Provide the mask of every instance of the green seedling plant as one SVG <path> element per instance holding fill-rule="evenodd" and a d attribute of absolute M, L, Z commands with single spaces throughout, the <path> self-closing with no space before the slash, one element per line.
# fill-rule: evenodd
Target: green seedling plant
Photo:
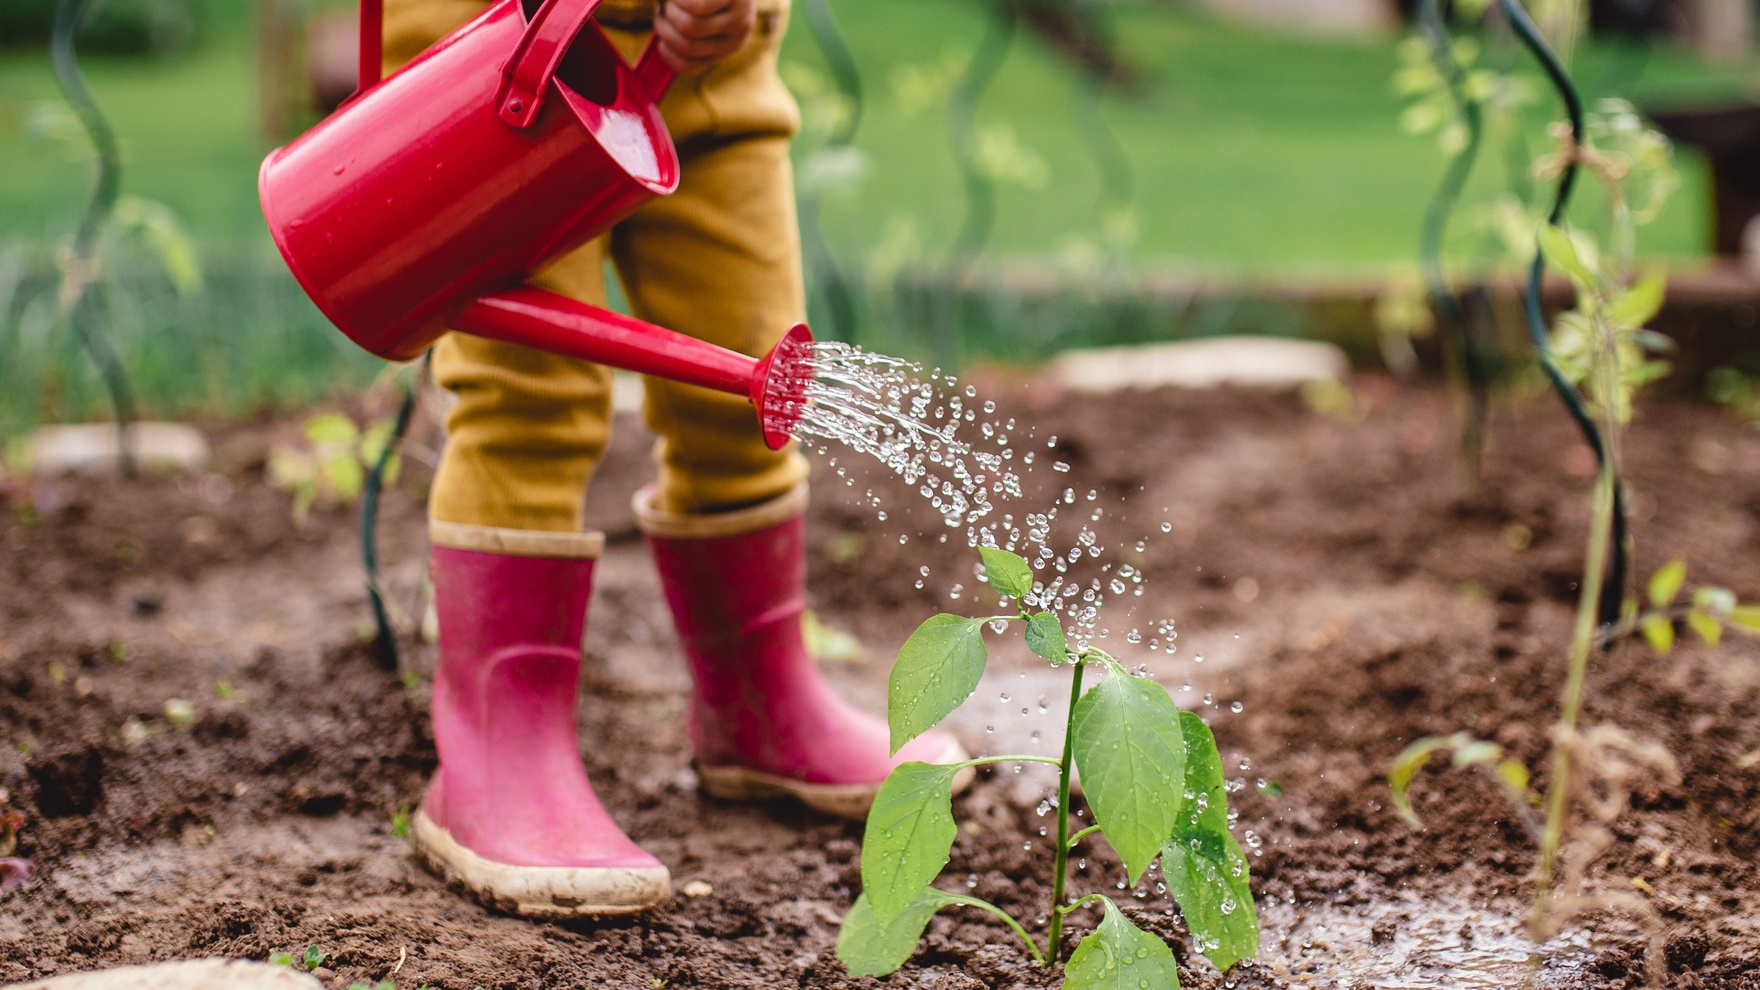
<path fill-rule="evenodd" d="M 1054 666 L 1069 665 L 1072 680 L 1060 758 L 999 754 L 947 765 L 903 763 L 885 780 L 867 820 L 861 859 L 863 890 L 845 920 L 836 951 L 853 976 L 892 974 L 909 959 L 933 914 L 961 906 L 993 914 L 1009 927 L 1035 962 L 1055 967 L 1064 957 L 1069 915 L 1086 905 L 1100 905 L 1103 919 L 1069 954 L 1062 985 L 1070 990 L 1165 990 L 1179 986 L 1176 958 L 1162 938 L 1138 928 L 1108 895 L 1066 894 L 1069 855 L 1083 840 L 1102 835 L 1116 851 L 1133 886 L 1160 856 L 1162 873 L 1200 952 L 1223 971 L 1258 951 L 1258 924 L 1249 884 L 1248 861 L 1230 830 L 1223 762 L 1211 732 L 1197 715 L 1180 711 L 1166 689 L 1095 646 L 1071 643 L 1055 615 L 1041 608 L 1031 568 L 1023 558 L 1003 549 L 979 548 L 985 575 L 1006 606 L 1001 614 L 973 617 L 942 613 L 925 620 L 901 648 L 889 682 L 888 719 L 894 753 L 955 711 L 975 690 L 988 660 L 983 631 L 1021 623 L 1028 649 Z M 957 777 L 980 765 L 1047 763 L 1057 767 L 1056 837 L 1051 849 L 1052 900 L 1043 947 L 1021 922 L 995 903 L 934 887 L 958 834 L 950 796 Z M 1070 791 L 1076 771 L 1094 823 L 1071 833 Z M 1084 692 L 1090 668 L 1105 678 Z"/>
<path fill-rule="evenodd" d="M 293 492 L 292 516 L 296 525 L 303 525 L 314 506 L 350 504 L 361 496 L 367 480 L 367 473 L 377 462 L 393 433 L 394 423 L 391 419 L 380 420 L 363 431 L 352 419 L 338 412 L 317 415 L 306 422 L 302 432 L 302 443 L 277 445 L 270 450 L 267 469 L 272 486 Z M 395 483 L 401 465 L 397 453 L 392 453 L 385 472 L 385 484 Z"/>
<path fill-rule="evenodd" d="M 1446 753 L 1455 767 L 1483 769 L 1497 783 L 1538 848 L 1535 898 L 1528 924 L 1529 936 L 1542 943 L 1583 913 L 1612 910 L 1630 913 L 1644 922 L 1651 938 L 1645 960 L 1652 985 L 1666 978 L 1660 917 L 1648 900 L 1631 890 L 1590 890 L 1588 868 L 1614 841 L 1613 825 L 1634 794 L 1680 783 L 1680 771 L 1668 750 L 1611 725 L 1580 726 L 1592 654 L 1637 633 L 1660 653 L 1673 648 L 1677 621 L 1716 644 L 1726 628 L 1753 629 L 1760 625 L 1760 610 L 1739 604 L 1729 589 L 1701 586 L 1682 598 L 1687 570 L 1685 560 L 1671 561 L 1647 584 L 1647 606 L 1624 594 L 1620 561 L 1627 555 L 1620 476 L 1621 439 L 1638 389 L 1666 374 L 1670 340 L 1646 328 L 1662 307 L 1666 285 L 1661 271 L 1635 272 L 1636 230 L 1656 217 L 1677 184 L 1667 140 L 1646 126 L 1629 104 L 1611 99 L 1584 115 L 1565 66 L 1517 0 L 1498 0 L 1498 9 L 1542 63 L 1566 103 L 1570 119 L 1552 128 L 1559 148 L 1534 164 L 1531 179 L 1558 184 L 1551 212 L 1504 224 L 1531 257 L 1527 312 L 1542 366 L 1595 449 L 1600 466 L 1592 496 L 1592 516 L 1567 673 L 1558 718 L 1550 728 L 1549 775 L 1543 790 L 1534 789 L 1531 768 L 1496 744 L 1464 732 L 1416 740 L 1394 759 L 1389 772 L 1393 808 L 1410 823 L 1420 824 L 1408 792 L 1418 772 Z M 1609 208 L 1605 232 L 1600 235 L 1562 221 L 1573 181 L 1582 171 L 1600 181 Z M 1546 267 L 1564 274 L 1575 291 L 1575 304 L 1545 329 L 1536 293 Z M 1580 22 L 1580 4 L 1555 1 L 1545 13 L 1568 36 Z M 1625 602 L 1615 618 L 1607 606 Z"/>

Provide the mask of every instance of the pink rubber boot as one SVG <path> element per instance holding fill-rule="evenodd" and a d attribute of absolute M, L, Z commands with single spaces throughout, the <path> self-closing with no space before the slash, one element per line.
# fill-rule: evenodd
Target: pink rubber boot
<path fill-rule="evenodd" d="M 670 878 L 666 867 L 627 838 L 594 795 L 580 759 L 576 729 L 580 647 L 595 560 L 604 542 L 600 534 L 530 532 L 436 522 L 432 523 L 433 577 L 440 628 L 439 659 L 434 683 L 433 722 L 440 763 L 412 825 L 412 843 L 436 870 L 496 908 L 523 915 L 549 918 L 632 913 L 670 899 Z"/>
<path fill-rule="evenodd" d="M 803 485 L 779 499 L 740 511 L 695 517 L 654 510 L 648 488 L 634 499 L 638 522 L 648 538 L 695 682 L 689 724 L 702 789 L 719 798 L 793 797 L 829 815 L 863 819 L 884 779 L 897 764 L 909 761 L 952 764 L 968 757 L 952 736 L 932 731 L 910 742 L 896 757 L 889 755 L 889 732 L 885 720 L 853 708 L 833 691 L 805 647 L 802 629 L 805 574 L 803 523 L 807 489 Z M 965 788 L 973 775 L 969 768 L 956 779 L 956 790 Z"/>

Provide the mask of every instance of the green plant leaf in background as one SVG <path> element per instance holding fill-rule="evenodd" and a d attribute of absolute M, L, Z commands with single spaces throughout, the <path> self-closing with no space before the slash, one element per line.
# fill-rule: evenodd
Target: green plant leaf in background
<path fill-rule="evenodd" d="M 1064 990 L 1175 990 L 1179 989 L 1178 967 L 1170 948 L 1159 938 L 1136 927 L 1109 898 L 1103 898 L 1105 915 L 1099 927 L 1078 945 L 1067 964 Z"/>
<path fill-rule="evenodd" d="M 1643 619 L 1640 625 L 1641 634 L 1649 646 L 1658 653 L 1665 654 L 1670 652 L 1675 642 L 1675 633 L 1672 621 L 1668 617 L 1658 614 L 1650 614 Z"/>
<path fill-rule="evenodd" d="M 1259 945 L 1259 927 L 1251 891 L 1248 860 L 1229 829 L 1226 782 L 1221 759 L 1211 731 L 1197 715 L 1183 711 L 1179 718 L 1186 745 L 1185 791 L 1195 796 L 1187 802 L 1178 827 L 1162 853 L 1162 872 L 1200 951 L 1221 971 L 1226 971 L 1240 960 L 1256 956 Z"/>
<path fill-rule="evenodd" d="M 1180 711 L 1165 689 L 1155 681 L 1114 672 L 1075 703 L 1072 719 L 1072 749 L 1085 795 L 1104 834 L 1122 858 L 1132 884 L 1136 883 L 1179 824 L 1186 762 L 1186 746 L 1180 724 Z"/>
<path fill-rule="evenodd" d="M 896 767 L 883 783 L 868 816 L 861 857 L 862 890 L 878 922 L 888 924 L 909 908 L 944 868 L 957 833 L 951 805 L 951 784 L 960 766 L 909 762 Z"/>
<path fill-rule="evenodd" d="M 935 725 L 967 699 L 976 688 L 987 659 L 981 631 L 985 620 L 944 613 L 930 617 L 910 636 L 900 650 L 889 679 L 888 710 L 892 753 L 896 752 L 914 738 Z"/>
<path fill-rule="evenodd" d="M 1596 282 L 1594 248 L 1586 240 L 1551 224 L 1542 224 L 1537 232 L 1541 251 L 1547 262 L 1562 271 L 1579 289 L 1592 289 Z"/>
<path fill-rule="evenodd" d="M 1705 611 L 1694 609 L 1685 616 L 1685 623 L 1709 645 L 1716 646 L 1721 642 L 1723 627 L 1716 617 Z"/>
<path fill-rule="evenodd" d="M 894 919 L 883 924 L 873 911 L 866 894 L 859 896 L 844 920 L 835 949 L 837 955 L 852 976 L 885 976 L 895 971 L 910 958 L 929 920 L 938 910 L 957 902 L 953 895 L 928 887 Z"/>
<path fill-rule="evenodd" d="M 1054 662 L 1063 662 L 1068 655 L 1067 641 L 1063 630 L 1056 616 L 1046 612 L 1037 612 L 1029 616 L 1025 633 L 1025 641 L 1030 650 L 1037 655 Z"/>
<path fill-rule="evenodd" d="M 1457 733 L 1455 737 L 1425 737 L 1411 743 L 1391 761 L 1388 773 L 1391 798 L 1394 809 L 1404 821 L 1414 828 L 1422 827 L 1422 822 L 1410 805 L 1409 788 L 1419 771 L 1428 763 L 1435 752 L 1465 738 L 1465 733 Z"/>
<path fill-rule="evenodd" d="M 987 547 L 979 547 L 979 553 L 989 581 L 999 594 L 1021 599 L 1032 591 L 1033 584 L 1032 572 L 1027 562 L 1018 555 L 1008 551 Z"/>
<path fill-rule="evenodd" d="M 1664 301 L 1666 286 L 1666 278 L 1662 269 L 1653 269 L 1645 274 L 1638 282 L 1615 298 L 1608 306 L 1606 316 L 1610 323 L 1629 329 L 1638 329 L 1644 327 L 1659 313 Z"/>
<path fill-rule="evenodd" d="M 1672 602 L 1680 590 L 1686 577 L 1687 567 L 1685 559 L 1677 558 L 1667 563 L 1654 574 L 1649 581 L 1647 592 L 1652 606 L 1658 608 L 1666 607 Z"/>

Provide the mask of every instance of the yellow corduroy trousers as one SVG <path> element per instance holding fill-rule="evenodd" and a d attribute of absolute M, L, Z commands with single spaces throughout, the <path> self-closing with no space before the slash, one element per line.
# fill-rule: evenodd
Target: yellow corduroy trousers
<path fill-rule="evenodd" d="M 652 201 L 606 235 L 553 263 L 532 281 L 585 302 L 605 304 L 604 263 L 609 256 L 636 317 L 753 356 L 767 352 L 790 326 L 804 318 L 804 298 L 788 143 L 798 127 L 799 111 L 776 71 L 777 50 L 787 22 L 787 0 L 760 0 L 757 27 L 742 50 L 703 74 L 677 79 L 660 106 L 682 160 L 681 182 L 675 194 Z M 611 417 L 611 371 L 599 365 L 454 332 L 439 340 L 432 359 L 436 380 L 458 397 L 447 421 L 449 437 L 431 495 L 430 518 L 451 523 L 540 531 L 579 531 L 584 492 L 608 440 Z M 736 510 L 783 496 L 805 479 L 808 465 L 798 450 L 770 451 L 763 442 L 755 413 L 745 398 L 647 377 L 643 415 L 658 435 L 656 509 L 692 515 Z M 386 0 L 385 39 L 388 65 L 400 64 L 484 9 L 481 0 Z M 607 0 L 596 15 L 623 56 L 633 62 L 650 35 L 651 4 L 640 0 Z"/>

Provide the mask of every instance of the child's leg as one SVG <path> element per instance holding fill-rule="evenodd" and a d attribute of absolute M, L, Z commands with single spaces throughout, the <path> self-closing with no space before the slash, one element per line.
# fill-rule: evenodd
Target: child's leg
<path fill-rule="evenodd" d="M 574 532 L 580 530 L 583 493 L 608 441 L 611 403 L 611 373 L 603 366 L 463 334 L 448 334 L 435 346 L 435 379 L 458 397 L 448 419 L 448 439 L 430 498 L 430 517 L 447 522 L 512 529 Z M 545 287 L 588 302 L 603 304 L 603 241 L 596 241 L 556 262 L 533 281 Z"/>
<path fill-rule="evenodd" d="M 613 234 L 613 249 L 626 292 L 638 316 L 715 344 L 755 356 L 765 354 L 791 326 L 805 317 L 786 139 L 770 137 L 739 141 L 689 158 L 678 193 L 649 205 Z M 755 411 L 745 398 L 650 377 L 646 382 L 645 418 L 660 438 L 656 447 L 659 507 L 670 512 L 701 514 L 739 509 L 776 498 L 796 487 L 807 475 L 807 463 L 796 450 L 771 451 L 763 441 Z"/>
<path fill-rule="evenodd" d="M 772 451 L 763 444 L 756 413 L 743 398 L 649 378 L 645 415 L 658 435 L 659 482 L 636 498 L 637 520 L 651 545 L 694 680 L 689 729 L 703 788 L 729 798 L 790 795 L 829 813 L 861 819 L 891 767 L 904 760 L 958 761 L 965 753 L 947 734 L 929 732 L 892 755 L 885 721 L 851 707 L 830 688 L 803 642 L 801 625 L 805 596 L 806 461 L 797 450 Z M 662 106 L 684 161 L 681 184 L 673 196 L 650 203 L 612 233 L 612 252 L 636 315 L 752 356 L 764 353 L 804 314 L 804 295 L 787 142 L 797 123 L 796 111 L 774 68 L 783 10 L 761 10 L 756 34 L 745 50 L 698 78 L 681 80 Z"/>

